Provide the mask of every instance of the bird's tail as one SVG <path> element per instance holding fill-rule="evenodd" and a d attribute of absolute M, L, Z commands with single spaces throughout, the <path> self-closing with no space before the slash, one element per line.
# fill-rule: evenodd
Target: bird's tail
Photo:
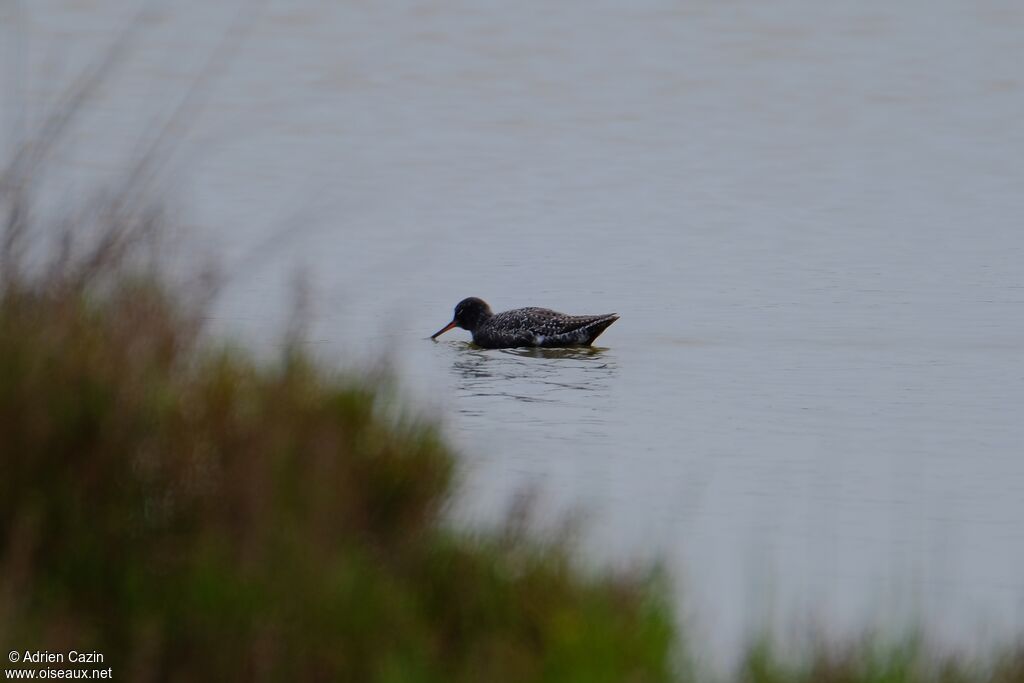
<path fill-rule="evenodd" d="M 599 317 L 584 327 L 586 331 L 587 335 L 586 345 L 591 345 L 596 338 L 606 329 L 612 324 L 620 318 L 617 314 L 611 314 Z"/>

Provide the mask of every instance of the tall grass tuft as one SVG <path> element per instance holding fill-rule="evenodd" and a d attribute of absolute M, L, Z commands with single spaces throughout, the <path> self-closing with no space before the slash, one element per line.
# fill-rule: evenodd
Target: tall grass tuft
<path fill-rule="evenodd" d="M 259 360 L 240 346 L 213 339 L 203 331 L 204 308 L 199 299 L 158 273 L 145 248 L 162 229 L 163 213 L 143 210 L 127 193 L 110 193 L 60 225 L 40 225 L 32 207 L 33 172 L 10 167 L 0 194 L 6 227 L 0 289 L 0 642 L 1 650 L 100 651 L 118 678 L 137 680 L 554 681 L 669 681 L 675 633 L 664 601 L 651 583 L 582 571 L 559 545 L 500 531 L 471 537 L 444 524 L 443 511 L 454 494 L 455 459 L 433 425 L 396 408 L 386 387 L 324 367 L 291 343 L 276 361 Z M 45 259 L 29 261 L 26 245 L 40 235 L 57 236 Z M 73 239 L 77 221 L 92 225 L 89 239 Z"/>

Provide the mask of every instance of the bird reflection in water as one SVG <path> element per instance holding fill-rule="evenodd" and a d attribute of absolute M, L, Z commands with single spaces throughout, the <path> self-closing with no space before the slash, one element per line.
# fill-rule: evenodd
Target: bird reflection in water
<path fill-rule="evenodd" d="M 557 348 L 520 348 L 496 350 L 483 350 L 471 344 L 459 344 L 458 352 L 452 364 L 460 394 L 472 398 L 506 398 L 527 403 L 570 403 L 593 399 L 580 393 L 607 395 L 610 387 L 610 381 L 617 371 L 615 359 L 608 349 L 599 347 Z M 470 403 L 461 412 L 472 414 L 479 411 Z"/>

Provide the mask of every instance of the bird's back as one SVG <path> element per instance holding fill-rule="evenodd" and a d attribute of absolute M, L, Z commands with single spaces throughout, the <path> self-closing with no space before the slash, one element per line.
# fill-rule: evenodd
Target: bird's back
<path fill-rule="evenodd" d="M 474 335 L 474 343 L 489 348 L 504 348 L 522 346 L 549 347 L 559 347 L 579 345 L 589 345 L 610 325 L 618 319 L 617 314 L 591 315 L 568 315 L 545 308 L 529 307 L 502 312 L 491 317 Z"/>

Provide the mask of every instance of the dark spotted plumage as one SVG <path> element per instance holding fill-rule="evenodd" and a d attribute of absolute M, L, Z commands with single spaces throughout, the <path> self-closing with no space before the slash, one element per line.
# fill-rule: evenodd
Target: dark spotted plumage
<path fill-rule="evenodd" d="M 456 305 L 453 321 L 433 335 L 432 339 L 455 327 L 466 329 L 472 333 L 474 343 L 485 348 L 588 346 L 609 326 L 619 318 L 616 314 L 574 316 L 556 312 L 545 308 L 529 307 L 493 314 L 485 301 L 472 296 Z"/>

